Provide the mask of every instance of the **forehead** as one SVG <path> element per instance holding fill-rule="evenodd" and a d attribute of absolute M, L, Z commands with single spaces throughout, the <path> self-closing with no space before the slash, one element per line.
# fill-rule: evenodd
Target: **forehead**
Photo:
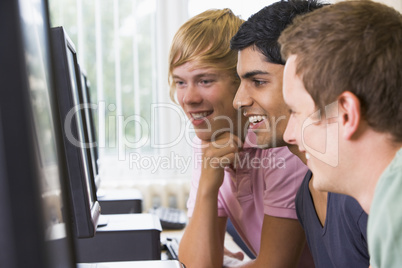
<path fill-rule="evenodd" d="M 249 64 L 252 64 L 257 65 L 262 63 L 265 62 L 265 56 L 258 50 L 253 46 L 250 46 L 238 51 L 238 66 Z"/>
<path fill-rule="evenodd" d="M 314 110 L 315 104 L 311 96 L 307 91 L 304 86 L 302 78 L 296 74 L 296 59 L 297 59 L 295 55 L 292 55 L 287 59 L 284 71 L 283 82 L 283 97 L 286 103 L 289 107 L 294 108 L 306 109 L 310 111 Z"/>
<path fill-rule="evenodd" d="M 291 105 L 295 103 L 293 103 L 297 98 L 298 92 L 305 88 L 302 81 L 298 75 L 296 75 L 296 56 L 292 55 L 287 59 L 284 70 L 283 83 L 283 94 L 285 101 L 288 105 Z"/>
<path fill-rule="evenodd" d="M 174 68 L 172 72 L 174 77 L 175 76 L 181 76 L 185 75 L 194 76 L 204 75 L 211 74 L 218 74 L 219 72 L 217 69 L 208 67 L 203 67 L 201 63 L 197 61 L 191 61 L 183 64 Z"/>
<path fill-rule="evenodd" d="M 280 64 L 275 64 L 267 61 L 265 56 L 256 48 L 253 45 L 239 51 L 238 54 L 237 72 L 240 77 L 245 79 L 250 78 L 255 75 L 262 74 L 278 76 L 282 79 L 283 71 L 284 66 Z"/>

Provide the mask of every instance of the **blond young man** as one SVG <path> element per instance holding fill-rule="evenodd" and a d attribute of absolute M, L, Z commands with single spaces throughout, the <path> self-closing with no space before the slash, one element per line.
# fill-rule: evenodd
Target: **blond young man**
<path fill-rule="evenodd" d="M 170 51 L 169 79 L 171 87 L 171 96 L 175 96 L 191 122 L 197 135 L 195 151 L 195 157 L 203 159 L 196 167 L 192 181 L 188 207 L 190 219 L 180 243 L 179 258 L 187 267 L 222 267 L 224 258 L 224 239 L 227 219 L 229 218 L 247 245 L 257 256 L 255 260 L 243 263 L 241 267 L 296 267 L 302 250 L 305 244 L 305 237 L 302 229 L 296 218 L 294 203 L 294 197 L 307 169 L 304 164 L 285 147 L 263 150 L 255 147 L 255 134 L 247 132 L 247 119 L 233 107 L 232 103 L 239 85 L 239 80 L 236 73 L 237 51 L 230 51 L 230 40 L 243 22 L 228 9 L 206 11 L 188 20 L 176 33 Z"/>

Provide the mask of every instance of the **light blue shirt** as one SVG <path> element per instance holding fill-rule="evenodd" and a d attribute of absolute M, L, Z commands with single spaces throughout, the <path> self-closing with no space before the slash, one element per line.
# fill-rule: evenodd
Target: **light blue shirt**
<path fill-rule="evenodd" d="M 402 267 L 402 149 L 400 149 L 393 160 L 380 177 L 376 187 L 370 211 L 368 223 L 368 242 L 370 257 L 370 263 L 373 268 L 398 268 Z"/>

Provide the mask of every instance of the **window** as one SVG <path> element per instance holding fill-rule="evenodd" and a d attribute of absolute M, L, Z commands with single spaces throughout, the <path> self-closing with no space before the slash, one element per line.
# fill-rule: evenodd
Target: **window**
<path fill-rule="evenodd" d="M 200 1 L 194 0 L 190 0 L 188 5 L 189 9 L 189 18 L 205 10 L 212 8 L 219 8 L 217 9 L 226 8 L 230 8 L 234 14 L 239 15 L 242 19 L 246 20 L 253 14 L 257 12 L 264 7 L 273 3 L 278 0 L 255 0 L 251 1 L 231 0 L 206 0 Z"/>
<path fill-rule="evenodd" d="M 81 67 L 85 70 L 91 85 L 91 100 L 97 105 L 96 122 L 102 181 L 128 180 L 182 178 L 188 179 L 191 173 L 193 161 L 189 143 L 194 133 L 186 129 L 187 121 L 181 109 L 169 99 L 167 77 L 167 62 L 170 43 L 177 29 L 190 17 L 210 8 L 222 8 L 229 7 L 244 19 L 268 4 L 267 1 L 253 1 L 253 5 L 240 0 L 207 0 L 201 1 L 191 0 L 49 0 L 51 26 L 63 26 L 75 45 Z"/>

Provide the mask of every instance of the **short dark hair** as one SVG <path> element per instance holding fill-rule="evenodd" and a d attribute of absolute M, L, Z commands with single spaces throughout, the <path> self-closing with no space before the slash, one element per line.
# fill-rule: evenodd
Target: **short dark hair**
<path fill-rule="evenodd" d="M 319 3 L 315 0 L 290 0 L 286 1 L 282 0 L 265 7 L 258 12 L 254 14 L 245 22 L 241 26 L 236 34 L 231 41 L 231 49 L 236 50 L 241 50 L 252 45 L 254 45 L 266 58 L 268 62 L 285 65 L 285 61 L 281 58 L 280 47 L 278 43 L 278 39 L 281 33 L 292 21 L 295 16 L 304 14 L 324 6 L 326 4 Z"/>

